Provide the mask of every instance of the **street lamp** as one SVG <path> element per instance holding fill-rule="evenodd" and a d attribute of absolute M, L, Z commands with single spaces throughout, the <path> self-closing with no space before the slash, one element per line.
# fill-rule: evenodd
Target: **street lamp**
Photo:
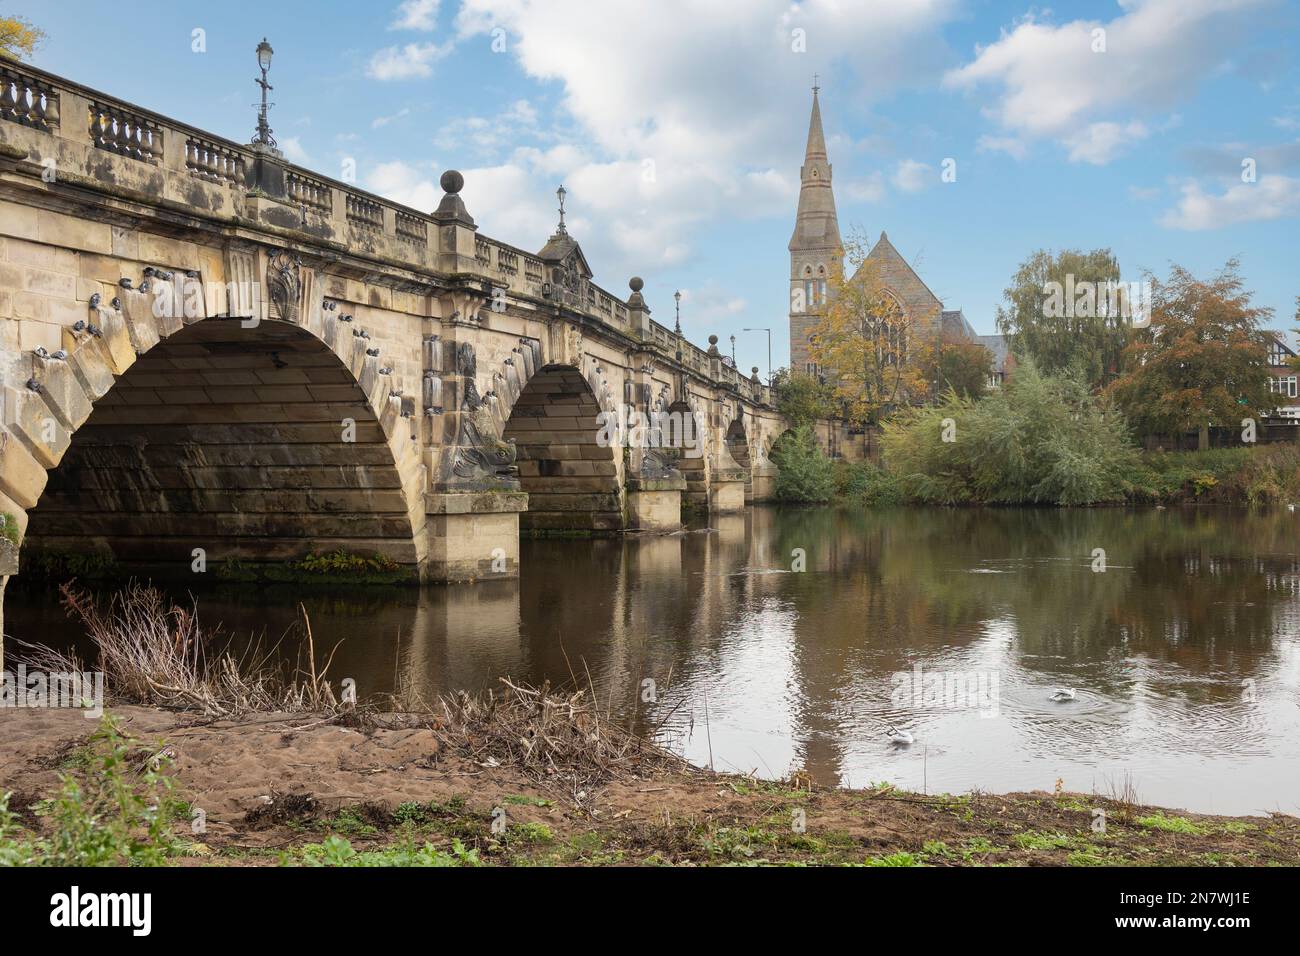
<path fill-rule="evenodd" d="M 676 360 L 680 363 L 682 360 L 682 331 L 680 317 L 680 303 L 683 296 L 679 289 L 674 294 L 676 314 L 675 331 L 677 341 L 676 356 Z"/>
<path fill-rule="evenodd" d="M 275 155 L 281 155 L 268 123 L 267 116 L 268 107 L 267 94 L 273 87 L 267 82 L 267 75 L 272 62 L 273 50 L 265 36 L 256 49 L 257 60 L 261 73 L 260 79 L 255 79 L 261 88 L 261 100 L 256 133 L 251 144 L 254 148 L 269 152 Z"/>
<path fill-rule="evenodd" d="M 761 331 L 767 333 L 768 345 L 768 384 L 770 387 L 772 380 L 771 351 L 771 328 L 743 328 L 742 331 Z"/>

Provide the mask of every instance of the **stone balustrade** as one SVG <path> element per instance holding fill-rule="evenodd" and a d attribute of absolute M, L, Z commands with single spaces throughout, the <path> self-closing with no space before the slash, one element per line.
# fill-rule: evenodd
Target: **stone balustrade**
<path fill-rule="evenodd" d="M 143 195 L 154 192 L 159 199 L 221 215 L 254 216 L 262 226 L 307 233 L 310 240 L 363 251 L 418 272 L 469 274 L 518 296 L 547 301 L 606 326 L 658 354 L 662 362 L 672 364 L 679 349 L 683 368 L 759 404 L 771 404 L 768 388 L 715 361 L 704 349 L 678 339 L 674 331 L 650 319 L 648 307 L 630 308 L 629 302 L 580 277 L 576 289 L 558 283 L 548 264 L 534 254 L 475 232 L 471 255 L 449 246 L 436 215 L 415 210 L 286 162 L 275 152 L 223 139 L 26 64 L 0 63 L 0 119 L 28 128 L 26 137 L 4 135 L 4 144 L 25 149 L 38 162 L 57 156 L 60 176 Z M 96 172 L 95 149 L 136 160 L 140 170 L 106 185 Z M 62 148 L 52 140 L 85 147 L 84 151 Z M 84 116 L 84 122 L 64 122 L 64 116 Z"/>

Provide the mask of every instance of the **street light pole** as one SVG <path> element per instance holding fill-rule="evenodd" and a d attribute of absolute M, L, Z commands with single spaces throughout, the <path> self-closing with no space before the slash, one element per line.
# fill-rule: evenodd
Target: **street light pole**
<path fill-rule="evenodd" d="M 267 93 L 273 88 L 266 79 L 272 61 L 273 51 L 265 36 L 256 49 L 257 58 L 261 74 L 260 79 L 255 79 L 261 88 L 261 100 L 256 133 L 251 144 L 255 148 L 269 152 L 275 155 L 281 155 L 268 122 L 268 108 Z"/>
<path fill-rule="evenodd" d="M 741 331 L 761 331 L 767 333 L 768 347 L 768 357 L 767 366 L 768 368 L 767 383 L 770 388 L 772 381 L 771 346 L 771 328 L 745 328 Z"/>
<path fill-rule="evenodd" d="M 676 313 L 675 329 L 676 339 L 676 359 L 678 363 L 681 363 L 683 355 L 682 348 L 682 332 L 680 318 L 680 303 L 683 296 L 679 289 L 674 294 Z"/>

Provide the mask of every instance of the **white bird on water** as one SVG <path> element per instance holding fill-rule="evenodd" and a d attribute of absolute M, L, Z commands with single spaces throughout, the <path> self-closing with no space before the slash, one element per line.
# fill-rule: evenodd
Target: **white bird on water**
<path fill-rule="evenodd" d="M 909 746 L 914 742 L 914 738 L 912 734 L 906 731 L 898 729 L 892 725 L 887 725 L 887 736 L 891 743 L 896 746 Z"/>
<path fill-rule="evenodd" d="M 1058 703 L 1072 701 L 1076 699 L 1076 694 L 1074 689 L 1070 688 L 1058 688 L 1050 697 L 1051 700 Z"/>

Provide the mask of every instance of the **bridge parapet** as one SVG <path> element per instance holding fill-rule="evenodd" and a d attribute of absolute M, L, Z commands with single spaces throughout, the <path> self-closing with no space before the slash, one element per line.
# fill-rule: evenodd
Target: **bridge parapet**
<path fill-rule="evenodd" d="M 354 253 L 361 252 L 416 272 L 436 272 L 479 280 L 486 294 L 500 292 L 549 304 L 583 316 L 634 339 L 669 363 L 679 360 L 684 369 L 762 405 L 772 403 L 768 387 L 710 359 L 709 353 L 652 319 L 643 303 L 639 309 L 584 276 L 561 276 L 557 264 L 502 241 L 484 236 L 459 203 L 463 218 L 449 218 L 445 205 L 427 214 L 286 161 L 274 151 L 234 142 L 26 64 L 0 64 L 0 118 L 21 128 L 4 124 L 0 152 L 12 159 L 25 158 L 46 168 L 48 177 L 195 214 L 240 221 Z"/>

